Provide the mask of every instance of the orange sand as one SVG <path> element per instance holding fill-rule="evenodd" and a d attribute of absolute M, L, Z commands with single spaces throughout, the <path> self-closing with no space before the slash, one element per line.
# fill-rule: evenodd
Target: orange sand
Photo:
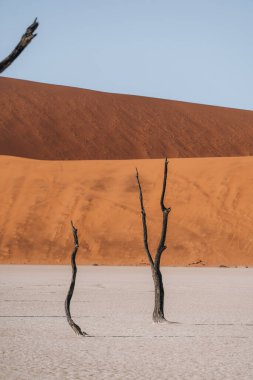
<path fill-rule="evenodd" d="M 181 157 L 242 156 L 253 155 L 253 112 L 181 102 L 134 96 L 110 94 L 87 90 L 11 79 L 2 77 L 0 81 L 0 154 L 52 160 L 121 159 L 144 158 Z"/>
<path fill-rule="evenodd" d="M 79 230 L 80 246 L 78 253 L 78 263 L 124 265 L 143 264 L 147 262 L 143 248 L 142 229 L 138 195 L 134 168 L 138 167 L 142 184 L 147 214 L 151 249 L 154 250 L 158 242 L 161 229 L 161 214 L 159 203 L 163 173 L 163 160 L 95 161 L 44 161 L 0 156 L 0 197 L 1 201 L 0 214 L 2 222 L 0 233 L 0 263 L 33 263 L 48 264 L 69 263 L 72 247 L 71 218 Z M 253 215 L 252 191 L 253 185 L 253 157 L 224 158 L 171 159 L 169 163 L 168 185 L 166 203 L 173 208 L 169 218 L 168 233 L 168 248 L 163 254 L 162 264 L 187 265 L 200 260 L 206 265 L 253 265 L 253 237 L 252 233 Z"/>

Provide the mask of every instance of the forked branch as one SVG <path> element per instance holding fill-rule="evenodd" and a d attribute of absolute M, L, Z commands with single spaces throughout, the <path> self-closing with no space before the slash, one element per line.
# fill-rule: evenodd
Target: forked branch
<path fill-rule="evenodd" d="M 139 189 L 139 196 L 141 209 L 142 219 L 143 229 L 144 245 L 149 262 L 152 268 L 153 266 L 154 268 L 154 263 L 149 249 L 148 242 L 147 226 L 146 219 L 146 214 L 143 202 L 143 198 L 141 185 L 139 179 L 138 171 L 136 167 L 136 177 Z"/>
<path fill-rule="evenodd" d="M 74 241 L 74 246 L 71 258 L 72 272 L 72 277 L 70 286 L 65 302 L 65 311 L 67 319 L 68 322 L 70 326 L 74 331 L 77 335 L 84 335 L 82 336 L 88 335 L 84 332 L 82 332 L 80 328 L 72 319 L 70 311 L 70 304 L 73 294 L 75 286 L 76 275 L 77 271 L 76 263 L 75 258 L 76 260 L 76 254 L 78 250 L 79 246 L 77 230 L 74 226 L 72 220 L 71 223 Z"/>
<path fill-rule="evenodd" d="M 154 261 L 149 249 L 148 242 L 148 235 L 146 219 L 146 214 L 144 206 L 142 190 L 141 184 L 139 178 L 138 170 L 136 168 L 136 177 L 138 185 L 139 191 L 139 196 L 141 209 L 143 229 L 144 245 L 151 267 L 159 268 L 160 264 L 160 261 L 162 253 L 166 248 L 165 243 L 167 231 L 167 227 L 168 215 L 172 209 L 165 207 L 164 203 L 164 199 L 166 190 L 167 178 L 167 173 L 168 161 L 166 157 L 164 165 L 164 174 L 162 191 L 160 201 L 161 210 L 163 214 L 163 219 L 161 236 L 156 255 Z"/>
<path fill-rule="evenodd" d="M 160 241 L 158 247 L 154 265 L 156 269 L 160 267 L 160 264 L 161 256 L 163 252 L 166 248 L 165 243 L 167 231 L 168 216 L 169 212 L 170 214 L 171 208 L 169 208 L 165 207 L 164 203 L 164 199 L 166 190 L 167 178 L 167 173 L 168 161 L 166 157 L 164 165 L 164 177 L 162 191 L 160 202 L 161 210 L 163 214 L 163 219 L 161 236 Z"/>
<path fill-rule="evenodd" d="M 165 207 L 164 203 L 164 199 L 166 190 L 167 176 L 167 171 L 168 161 L 166 157 L 164 165 L 164 175 L 162 191 L 160 202 L 161 210 L 163 215 L 163 219 L 161 235 L 160 240 L 155 257 L 155 259 L 153 259 L 149 249 L 147 235 L 146 213 L 144 208 L 142 190 L 137 169 L 136 170 L 136 177 L 139 189 L 139 195 L 142 217 L 143 231 L 144 245 L 149 262 L 151 267 L 155 290 L 155 303 L 153 315 L 153 321 L 157 323 L 166 321 L 164 317 L 164 291 L 161 271 L 160 270 L 160 265 L 161 257 L 163 252 L 166 248 L 165 243 L 167 231 L 168 215 L 172 209 Z"/>
<path fill-rule="evenodd" d="M 37 18 L 36 17 L 34 21 L 26 30 L 26 31 L 22 36 L 19 42 L 13 50 L 5 59 L 0 62 L 0 73 L 1 73 L 14 62 L 14 61 L 22 52 L 29 44 L 32 40 L 38 34 L 34 34 L 34 32 L 37 28 L 39 24 L 37 20 Z"/>

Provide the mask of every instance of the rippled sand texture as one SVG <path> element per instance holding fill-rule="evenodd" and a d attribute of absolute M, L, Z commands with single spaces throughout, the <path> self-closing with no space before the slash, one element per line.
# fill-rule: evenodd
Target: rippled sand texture
<path fill-rule="evenodd" d="M 0 219 L 2 223 L 0 231 L 0 262 L 7 264 L 67 264 L 73 244 L 70 222 L 71 218 L 78 229 L 80 241 L 79 263 L 86 264 L 129 265 L 141 265 L 147 263 L 143 245 L 143 235 L 138 191 L 134 169 L 138 167 L 143 189 L 144 202 L 146 207 L 150 247 L 153 253 L 156 250 L 161 232 L 162 217 L 159 205 L 163 178 L 163 160 L 89 161 L 43 161 L 1 156 L 0 161 Z M 166 204 L 173 208 L 169 217 L 167 243 L 168 248 L 163 255 L 161 264 L 183 266 L 192 265 L 197 262 L 202 266 L 253 266 L 253 241 L 252 236 L 253 214 L 252 189 L 253 177 L 253 157 L 170 159 L 169 164 Z"/>
<path fill-rule="evenodd" d="M 228 108 L 211 106 L 137 96 L 113 94 L 75 88 L 33 82 L 1 77 L 0 82 L 0 154 L 52 160 L 123 159 L 143 158 L 182 157 L 243 156 L 253 155 L 253 112 Z"/>
<path fill-rule="evenodd" d="M 0 266 L 1 301 L 0 306 L 1 367 L 0 378 L 9 380 L 60 379 L 170 379 L 233 380 L 253 378 L 253 269 L 199 268 L 163 268 L 166 293 L 165 301 L 167 318 L 179 324 L 154 325 L 151 318 L 153 303 L 153 289 L 149 268 L 125 267 L 80 267 L 72 307 L 73 319 L 91 336 L 86 338 L 76 337 L 66 322 L 64 315 L 64 301 L 71 275 L 71 268 L 64 266 Z"/>

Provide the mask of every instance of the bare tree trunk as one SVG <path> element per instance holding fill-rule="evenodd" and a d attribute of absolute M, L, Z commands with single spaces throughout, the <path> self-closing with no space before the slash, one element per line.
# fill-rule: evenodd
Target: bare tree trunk
<path fill-rule="evenodd" d="M 29 44 L 32 40 L 37 34 L 33 34 L 34 32 L 37 28 L 39 24 L 36 17 L 34 21 L 26 30 L 26 31 L 21 38 L 19 42 L 12 52 L 4 60 L 0 62 L 0 73 L 2 73 L 6 68 L 10 66 L 13 62 L 22 52 Z"/>
<path fill-rule="evenodd" d="M 162 278 L 162 275 L 159 269 L 158 271 L 152 268 L 152 275 L 154 283 L 155 291 L 155 302 L 153 314 L 153 321 L 157 323 L 165 321 L 164 312 L 164 290 Z"/>
<path fill-rule="evenodd" d="M 155 297 L 155 302 L 153 314 L 153 321 L 157 323 L 164 322 L 166 321 L 164 314 L 164 290 L 162 276 L 160 269 L 160 265 L 161 257 L 163 252 L 166 248 L 165 243 L 167 231 L 168 214 L 169 214 L 172 208 L 166 208 L 164 204 L 164 198 L 166 189 L 167 177 L 167 170 L 168 162 L 166 157 L 164 167 L 164 176 L 162 192 L 160 202 L 161 210 L 163 214 L 163 220 L 161 236 L 154 261 L 149 249 L 148 243 L 148 239 L 146 219 L 146 213 L 144 208 L 142 190 L 137 169 L 136 170 L 136 177 L 139 189 L 139 194 L 142 217 L 144 244 L 144 245 L 147 256 L 151 267 L 152 275 L 154 283 Z"/>
<path fill-rule="evenodd" d="M 83 335 L 83 336 L 87 335 L 86 333 L 81 331 L 80 327 L 76 324 L 74 322 L 72 319 L 70 311 L 70 304 L 74 290 L 77 270 L 76 263 L 75 258 L 76 260 L 76 254 L 78 250 L 79 246 L 78 239 L 77 230 L 74 226 L 72 221 L 71 220 L 72 229 L 74 240 L 74 247 L 71 258 L 72 272 L 72 277 L 70 286 L 65 302 L 65 311 L 67 319 L 68 322 L 70 326 L 74 331 L 77 335 Z"/>

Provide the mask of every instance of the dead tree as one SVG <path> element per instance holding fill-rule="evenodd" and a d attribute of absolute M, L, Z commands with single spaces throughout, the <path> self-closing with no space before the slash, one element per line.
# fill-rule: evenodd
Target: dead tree
<path fill-rule="evenodd" d="M 19 42 L 14 49 L 4 60 L 0 62 L 0 73 L 2 73 L 6 68 L 10 66 L 13 62 L 22 52 L 29 44 L 32 40 L 38 34 L 34 34 L 34 32 L 37 28 L 39 24 L 37 20 L 37 18 L 35 18 L 34 22 L 27 28 L 25 33 L 22 36 Z"/>
<path fill-rule="evenodd" d="M 70 326 L 74 331 L 77 335 L 83 335 L 83 336 L 87 335 L 86 333 L 81 331 L 80 327 L 76 324 L 74 322 L 72 319 L 70 311 L 70 304 L 74 290 L 75 286 L 76 276 L 77 270 L 76 261 L 76 254 L 78 250 L 79 246 L 77 230 L 74 226 L 72 221 L 71 220 L 72 229 L 74 240 L 74 246 L 71 258 L 72 272 L 72 277 L 70 286 L 65 302 L 65 311 L 67 319 L 68 322 Z"/>
<path fill-rule="evenodd" d="M 160 270 L 160 265 L 161 257 L 163 252 L 166 248 L 165 244 L 167 229 L 168 216 L 172 208 L 166 208 L 164 204 L 164 198 L 166 189 L 167 175 L 167 170 L 168 162 L 166 157 L 164 165 L 164 176 L 162 192 L 160 202 L 161 210 L 163 215 L 163 219 L 161 236 L 157 251 L 154 259 L 153 259 L 149 249 L 148 240 L 148 236 L 146 218 L 146 213 L 144 208 L 142 190 L 137 169 L 136 170 L 136 178 L 138 183 L 139 191 L 139 195 L 142 218 L 143 229 L 144 243 L 145 250 L 151 267 L 152 275 L 154 283 L 155 297 L 155 302 L 153 314 L 153 321 L 157 323 L 165 322 L 166 320 L 164 316 L 164 290 L 161 271 Z"/>

